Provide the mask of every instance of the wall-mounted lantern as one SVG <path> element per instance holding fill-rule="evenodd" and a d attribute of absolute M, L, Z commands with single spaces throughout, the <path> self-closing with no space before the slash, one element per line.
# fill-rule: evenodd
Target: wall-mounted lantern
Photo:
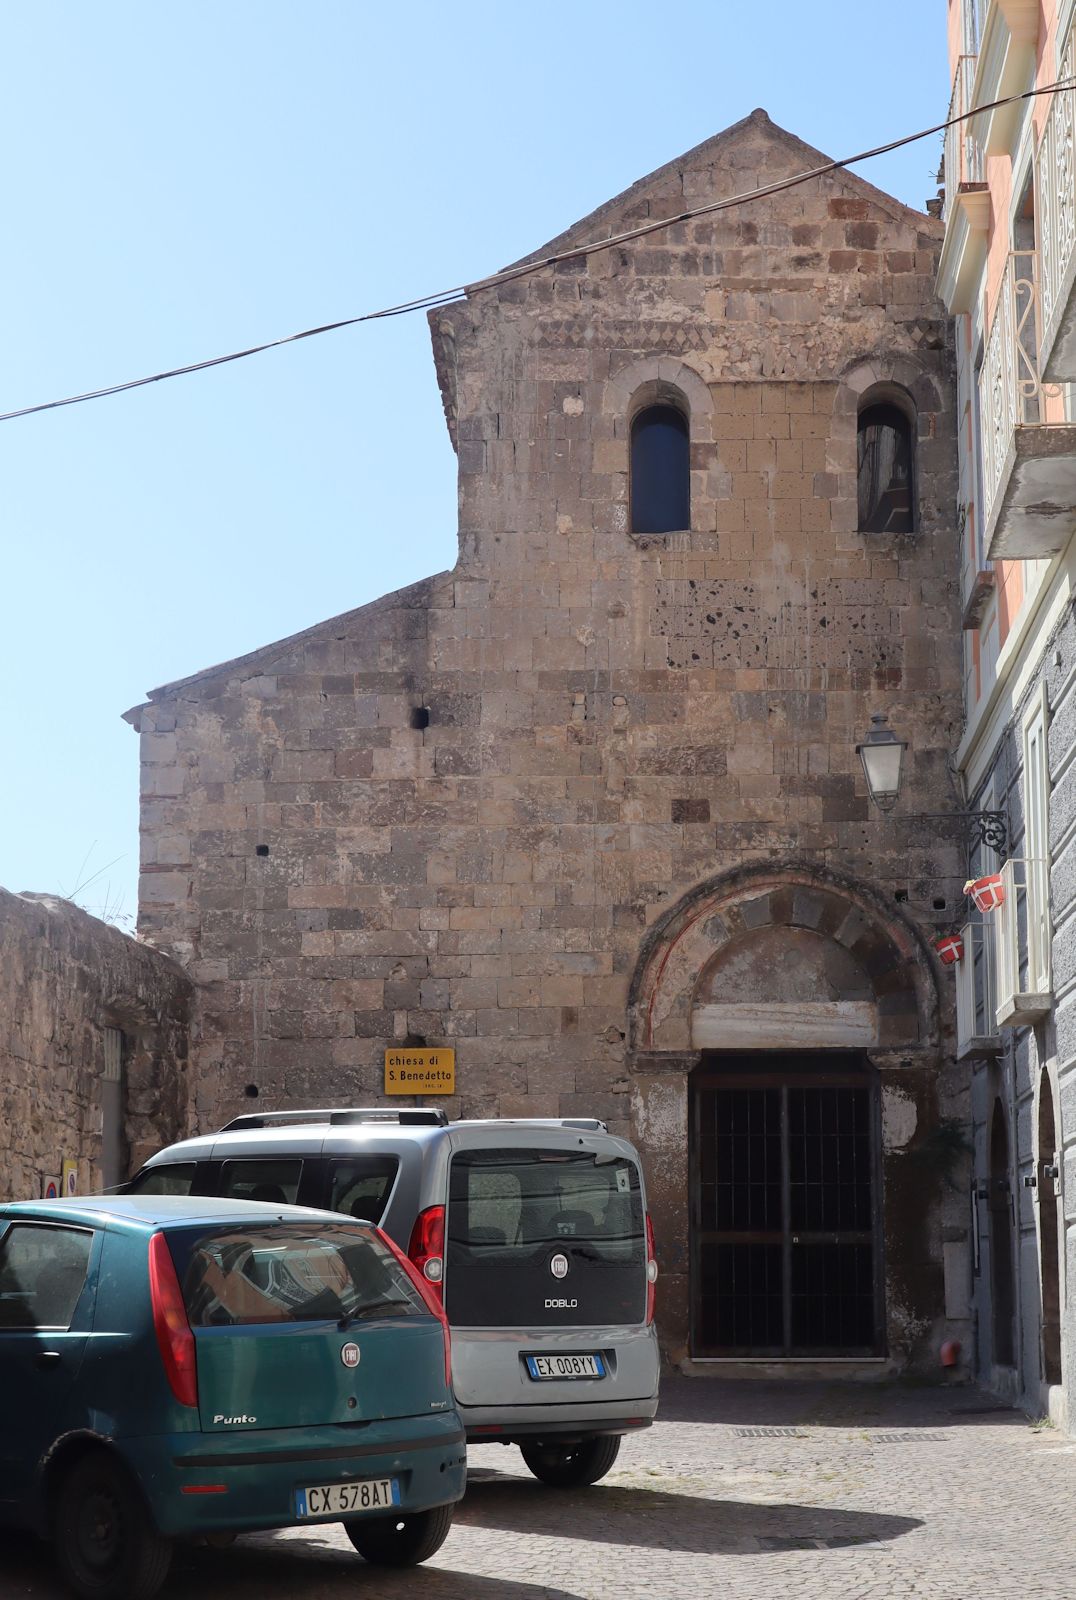
<path fill-rule="evenodd" d="M 904 752 L 907 747 L 907 741 L 899 739 L 889 727 L 885 714 L 876 713 L 871 716 L 871 729 L 863 741 L 855 747 L 862 761 L 871 800 L 883 811 L 891 811 L 899 795 Z"/>
<path fill-rule="evenodd" d="M 889 812 L 895 806 L 900 791 L 904 754 L 909 742 L 899 738 L 888 725 L 888 719 L 882 712 L 871 715 L 871 729 L 856 749 L 862 762 L 870 798 L 882 811 Z M 904 820 L 962 820 L 967 828 L 969 845 L 977 843 L 1004 857 L 1007 845 L 1007 823 L 1004 811 L 952 811 L 944 813 L 917 814 Z"/>

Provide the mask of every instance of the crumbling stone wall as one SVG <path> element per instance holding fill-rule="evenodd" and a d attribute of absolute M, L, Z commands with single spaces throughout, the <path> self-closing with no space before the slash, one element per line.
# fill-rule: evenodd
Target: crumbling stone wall
<path fill-rule="evenodd" d="M 188 978 L 172 961 L 61 899 L 40 895 L 14 895 L 0 889 L 0 1195 L 9 1200 L 39 1197 L 41 1176 L 60 1176 L 63 1158 L 79 1161 L 79 1186 L 84 1193 L 100 1186 L 101 1098 L 105 1027 L 119 1028 L 124 1033 L 125 1139 L 132 1166 L 180 1132 L 186 1117 Z"/>
<path fill-rule="evenodd" d="M 881 709 L 910 743 L 901 813 L 941 812 L 955 803 L 946 762 L 961 723 L 953 400 L 946 320 L 932 293 L 940 227 L 848 174 L 832 174 L 776 197 L 536 274 L 431 314 L 438 373 L 460 464 L 460 552 L 455 568 L 250 656 L 161 689 L 129 715 L 143 736 L 141 931 L 180 959 L 199 985 L 194 1120 L 203 1128 L 262 1103 L 368 1102 L 380 1098 L 384 1046 L 416 1037 L 457 1047 L 457 1089 L 450 1115 L 599 1115 L 630 1134 L 637 1061 L 629 1038 L 628 987 L 649 929 L 697 885 L 776 857 L 864 884 L 925 938 L 953 918 L 965 868 L 954 829 L 870 809 L 854 746 Z M 819 164 L 815 153 L 756 113 L 579 223 L 541 255 Z M 916 409 L 917 532 L 867 535 L 857 529 L 857 403 L 876 385 L 898 385 Z M 628 433 L 636 405 L 671 394 L 690 415 L 692 526 L 661 537 L 629 531 Z M 937 1035 L 913 1066 L 937 1074 Z"/>

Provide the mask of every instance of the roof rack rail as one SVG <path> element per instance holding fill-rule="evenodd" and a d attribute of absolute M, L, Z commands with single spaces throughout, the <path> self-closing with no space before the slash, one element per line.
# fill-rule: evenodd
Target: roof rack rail
<path fill-rule="evenodd" d="M 377 1107 L 365 1109 L 342 1110 L 332 1113 L 329 1120 L 332 1125 L 387 1122 L 405 1126 L 448 1126 L 449 1119 L 444 1109 L 431 1107 L 411 1108 L 390 1108 Z"/>
<path fill-rule="evenodd" d="M 557 1127 L 572 1128 L 588 1131 L 608 1132 L 608 1126 L 605 1121 L 595 1118 L 562 1118 L 546 1117 L 544 1118 L 527 1118 L 493 1119 L 488 1120 L 507 1120 L 534 1123 L 549 1127 Z"/>
<path fill-rule="evenodd" d="M 220 1133 L 260 1129 L 267 1127 L 319 1123 L 340 1126 L 383 1123 L 404 1126 L 448 1126 L 449 1118 L 442 1108 L 409 1108 L 373 1107 L 369 1108 L 328 1108 L 304 1110 L 253 1113 L 236 1117 L 219 1129 Z"/>

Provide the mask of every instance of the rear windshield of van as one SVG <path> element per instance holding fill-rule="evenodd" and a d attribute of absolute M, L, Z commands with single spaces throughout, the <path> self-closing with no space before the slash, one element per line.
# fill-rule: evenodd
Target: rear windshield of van
<path fill-rule="evenodd" d="M 601 1153 L 535 1149 L 497 1149 L 460 1152 L 452 1160 L 447 1228 L 446 1290 L 450 1320 L 466 1325 L 563 1322 L 563 1305 L 546 1302 L 567 1301 L 582 1321 L 641 1320 L 645 1303 L 645 1228 L 638 1168 L 629 1158 L 606 1159 Z"/>
<path fill-rule="evenodd" d="M 168 1236 L 191 1327 L 429 1315 L 427 1306 L 391 1253 L 374 1234 L 345 1226 L 321 1225 L 231 1226 L 204 1231 L 172 1230 Z"/>

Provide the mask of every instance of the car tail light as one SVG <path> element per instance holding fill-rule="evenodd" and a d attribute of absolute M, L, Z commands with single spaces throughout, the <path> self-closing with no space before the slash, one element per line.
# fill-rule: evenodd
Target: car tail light
<path fill-rule="evenodd" d="M 446 1385 L 451 1394 L 452 1384 L 451 1332 L 443 1304 L 442 1287 L 440 1281 L 432 1281 L 424 1275 L 414 1260 L 404 1255 L 393 1240 L 379 1228 L 374 1228 L 381 1240 L 392 1253 L 420 1293 L 429 1310 L 441 1323 L 443 1337 Z M 415 1236 L 424 1217 L 429 1217 L 433 1211 L 439 1213 L 441 1236 L 443 1240 L 443 1227 L 444 1207 L 436 1207 L 422 1213 L 417 1220 L 412 1235 L 411 1249 L 414 1250 Z"/>
<path fill-rule="evenodd" d="M 647 1260 L 646 1272 L 647 1282 L 646 1323 L 650 1324 L 654 1321 L 656 1294 L 656 1283 L 658 1275 L 658 1265 L 656 1257 L 653 1224 L 649 1213 L 646 1213 L 646 1238 Z"/>
<path fill-rule="evenodd" d="M 420 1212 L 413 1226 L 407 1253 L 409 1259 L 438 1299 L 443 1303 L 445 1206 L 432 1206 Z"/>
<path fill-rule="evenodd" d="M 189 1322 L 167 1239 L 163 1233 L 154 1233 L 149 1243 L 149 1281 L 154 1327 L 166 1375 L 175 1398 L 183 1405 L 197 1407 L 198 1401 L 195 1340 Z"/>

